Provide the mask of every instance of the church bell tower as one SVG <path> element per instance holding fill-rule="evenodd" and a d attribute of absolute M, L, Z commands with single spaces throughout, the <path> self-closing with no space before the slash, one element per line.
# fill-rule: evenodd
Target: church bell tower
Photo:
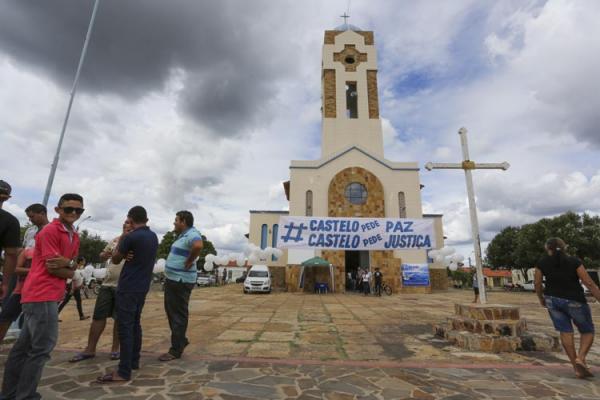
<path fill-rule="evenodd" d="M 373 31 L 363 31 L 351 24 L 345 24 L 333 30 L 325 31 L 322 55 L 322 159 L 355 146 L 378 158 L 383 158 L 383 139 L 379 108 L 377 81 L 377 57 Z"/>

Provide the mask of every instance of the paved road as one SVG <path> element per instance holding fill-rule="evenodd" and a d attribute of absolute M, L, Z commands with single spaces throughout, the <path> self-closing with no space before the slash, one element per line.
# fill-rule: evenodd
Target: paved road
<path fill-rule="evenodd" d="M 452 291 L 430 295 L 405 295 L 377 298 L 354 295 L 313 295 L 278 293 L 267 295 L 243 295 L 238 284 L 223 288 L 196 289 L 192 294 L 189 336 L 191 342 L 183 359 L 167 364 L 156 361 L 156 357 L 168 348 L 169 333 L 162 305 L 162 293 L 156 290 L 149 295 L 143 315 L 144 353 L 142 368 L 130 383 L 109 387 L 99 386 L 91 382 L 99 375 L 116 364 L 105 353 L 79 364 L 71 364 L 65 361 L 86 343 L 89 321 L 79 321 L 74 306 L 68 306 L 63 313 L 58 347 L 45 373 L 41 391 L 46 399 L 88 399 L 130 398 L 151 399 L 175 398 L 188 399 L 396 399 L 409 398 L 432 399 L 542 398 L 553 399 L 600 399 L 598 380 L 576 381 L 560 353 L 484 354 L 463 351 L 431 336 L 431 325 L 444 320 L 453 310 L 453 303 L 470 301 L 472 295 L 467 291 Z M 519 304 L 531 330 L 553 332 L 545 311 L 536 305 L 534 294 L 491 293 L 494 303 Z M 594 346 L 590 356 L 591 365 L 600 365 L 600 346 Z M 109 351 L 110 335 L 104 335 L 98 349 Z M 592 305 L 596 323 L 600 323 L 599 305 Z M 94 300 L 85 300 L 85 313 L 91 313 Z M 4 359 L 10 345 L 0 347 L 0 357 Z"/>

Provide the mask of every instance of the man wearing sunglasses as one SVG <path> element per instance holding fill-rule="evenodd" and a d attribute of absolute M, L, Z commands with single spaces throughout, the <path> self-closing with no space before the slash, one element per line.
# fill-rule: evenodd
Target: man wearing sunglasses
<path fill-rule="evenodd" d="M 17 252 L 20 245 L 20 226 L 18 220 L 10 213 L 2 209 L 3 203 L 11 198 L 11 186 L 6 182 L 0 179 L 0 254 L 4 249 L 4 264 L 0 298 L 5 299 L 9 294 L 9 283 L 15 270 L 17 258 Z"/>
<path fill-rule="evenodd" d="M 73 225 L 84 211 L 82 197 L 77 194 L 66 194 L 61 197 L 55 211 L 59 216 L 37 234 L 30 271 L 23 285 L 21 302 L 24 316 L 24 324 L 20 335 L 10 352 L 4 370 L 4 378 L 0 398 L 13 399 L 27 399 L 42 398 L 36 391 L 46 362 L 50 359 L 50 355 L 56 344 L 58 337 L 58 304 L 63 298 L 65 292 L 66 280 L 74 276 L 75 261 L 79 248 L 79 237 Z"/>

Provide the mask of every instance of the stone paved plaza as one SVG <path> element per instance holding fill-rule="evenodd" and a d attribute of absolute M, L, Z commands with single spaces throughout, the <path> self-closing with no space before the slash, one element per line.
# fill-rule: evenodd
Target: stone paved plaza
<path fill-rule="evenodd" d="M 102 387 L 92 382 L 99 375 L 117 363 L 108 359 L 110 323 L 100 343 L 98 357 L 75 364 L 66 362 L 87 340 L 89 321 L 79 321 L 74 306 L 69 304 L 61 316 L 59 344 L 45 373 L 41 389 L 44 398 L 68 399 L 115 398 L 166 399 L 398 399 L 409 398 L 432 399 L 542 398 L 551 399 L 600 399 L 600 385 L 597 378 L 585 381 L 575 380 L 561 353 L 517 353 L 490 354 L 469 352 L 450 346 L 432 335 L 432 325 L 453 314 L 455 302 L 467 302 L 472 299 L 470 291 L 452 291 L 427 295 L 399 295 L 377 298 L 354 294 L 324 295 L 277 293 L 269 295 L 243 295 L 239 284 L 225 287 L 196 289 L 192 294 L 189 333 L 190 343 L 183 358 L 167 364 L 156 361 L 157 356 L 168 349 L 169 332 L 162 305 L 162 293 L 156 289 L 148 296 L 143 316 L 144 340 L 142 367 L 129 383 Z M 550 321 L 532 293 L 498 293 L 490 293 L 490 302 L 519 305 L 531 331 L 553 333 Z M 591 366 L 600 365 L 600 343 L 592 349 L 589 359 Z M 91 315 L 94 300 L 84 300 L 84 312 Z M 596 324 L 600 323 L 600 306 L 592 304 Z M 2 365 L 10 345 L 5 343 L 1 348 Z"/>

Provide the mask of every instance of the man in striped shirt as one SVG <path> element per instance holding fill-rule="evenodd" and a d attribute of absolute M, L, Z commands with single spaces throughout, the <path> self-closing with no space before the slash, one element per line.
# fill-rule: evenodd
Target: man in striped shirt
<path fill-rule="evenodd" d="M 197 280 L 197 270 L 196 263 L 203 246 L 201 233 L 194 226 L 194 216 L 188 211 L 178 211 L 174 223 L 174 230 L 178 235 L 172 246 L 166 261 L 165 273 L 166 277 L 164 289 L 164 305 L 171 331 L 171 347 L 168 352 L 159 357 L 159 361 L 170 361 L 181 357 L 184 349 L 189 343 L 186 334 L 188 322 L 190 294 Z"/>

